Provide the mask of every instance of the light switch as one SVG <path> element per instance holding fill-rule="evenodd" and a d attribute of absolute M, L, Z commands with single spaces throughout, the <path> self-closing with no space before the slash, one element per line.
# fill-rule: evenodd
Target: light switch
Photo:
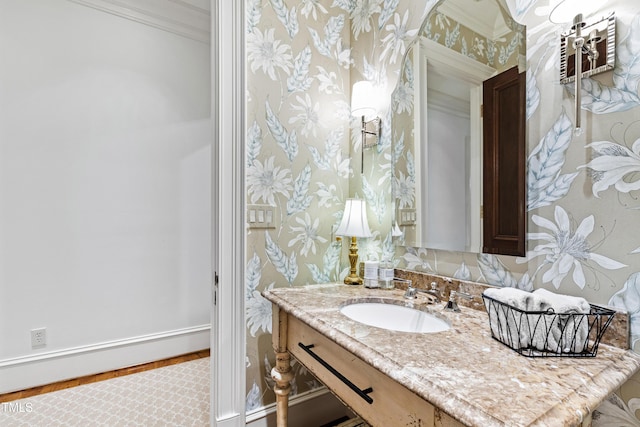
<path fill-rule="evenodd" d="M 250 229 L 275 229 L 277 217 L 276 212 L 276 207 L 269 205 L 247 205 L 247 218 L 246 220 Z"/>
<path fill-rule="evenodd" d="M 408 226 L 415 225 L 417 218 L 417 211 L 413 208 L 403 208 L 398 210 L 399 226 Z"/>

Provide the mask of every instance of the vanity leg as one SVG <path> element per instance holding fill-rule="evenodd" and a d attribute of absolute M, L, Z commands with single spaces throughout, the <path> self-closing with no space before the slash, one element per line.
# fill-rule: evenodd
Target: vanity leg
<path fill-rule="evenodd" d="M 290 360 L 291 356 L 287 350 L 287 337 L 288 317 L 287 313 L 279 309 L 278 305 L 272 304 L 272 342 L 276 358 L 275 365 L 271 371 L 271 376 L 275 382 L 274 389 L 276 397 L 276 407 L 277 427 L 287 427 L 288 421 L 288 406 L 289 396 L 291 388 L 290 383 L 294 375 L 291 369 Z"/>
<path fill-rule="evenodd" d="M 276 395 L 276 405 L 277 427 L 287 427 L 288 423 L 288 406 L 289 394 L 291 390 L 290 382 L 293 377 L 293 373 L 290 364 L 290 353 L 286 352 L 276 353 L 276 366 L 271 370 L 271 375 L 275 382 L 274 391 Z"/>

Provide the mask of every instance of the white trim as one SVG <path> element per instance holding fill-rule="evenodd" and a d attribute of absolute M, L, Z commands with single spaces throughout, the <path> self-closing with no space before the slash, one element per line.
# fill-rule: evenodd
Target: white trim
<path fill-rule="evenodd" d="M 445 113 L 468 119 L 470 116 L 470 106 L 468 101 L 463 100 L 450 96 L 450 95 L 437 90 L 428 89 L 428 93 L 429 107 Z"/>
<path fill-rule="evenodd" d="M 419 42 L 415 44 L 414 63 L 415 87 L 421 102 L 416 102 L 414 116 L 415 141 L 424 141 L 428 133 L 428 109 L 424 108 L 427 102 L 431 108 L 470 119 L 470 149 L 469 172 L 471 177 L 469 181 L 471 187 L 469 204 L 470 230 L 468 244 L 465 250 L 469 252 L 479 252 L 481 244 L 482 220 L 481 216 L 482 194 L 482 127 L 481 109 L 483 81 L 497 74 L 497 70 L 424 37 L 420 37 Z M 442 92 L 428 89 L 429 76 L 434 73 L 451 77 L 469 84 L 469 99 L 466 107 L 459 104 L 457 99 L 444 100 Z M 416 167 L 416 206 L 423 212 L 422 219 L 416 225 L 416 244 L 426 244 L 422 241 L 423 225 L 427 220 L 429 199 L 428 194 L 421 187 L 428 188 L 428 176 L 421 167 Z M 416 163 L 428 163 L 428 152 L 421 144 L 415 143 Z"/>
<path fill-rule="evenodd" d="M 310 390 L 290 397 L 289 402 L 289 408 L 316 398 L 329 393 L 329 390 L 325 386 Z M 247 412 L 246 415 L 246 420 L 247 424 L 265 417 L 276 412 L 276 403 L 274 402 L 270 404 Z"/>
<path fill-rule="evenodd" d="M 480 84 L 488 78 L 497 74 L 496 69 L 468 57 L 452 49 L 450 49 L 432 40 L 422 37 L 420 38 L 421 50 L 426 56 L 429 64 L 434 70 L 443 75 L 454 77 L 475 85 Z"/>
<path fill-rule="evenodd" d="M 324 425 L 345 415 L 354 416 L 325 386 L 290 397 L 289 405 L 288 420 L 290 426 L 305 425 L 312 423 L 314 425 Z M 276 403 L 271 404 L 254 410 L 247 413 L 246 422 L 247 427 L 266 427 L 275 425 L 276 407 Z"/>
<path fill-rule="evenodd" d="M 0 368 L 11 366 L 38 362 L 50 359 L 66 357 L 90 352 L 94 352 L 118 347 L 135 345 L 157 340 L 161 340 L 178 336 L 196 334 L 201 332 L 210 331 L 210 324 L 167 331 L 123 339 L 117 340 L 107 341 L 100 343 L 57 350 L 32 355 L 0 360 Z"/>
<path fill-rule="evenodd" d="M 199 12 L 204 13 L 209 17 L 210 11 L 210 0 L 170 0 L 168 1 L 182 5 L 183 7 L 190 8 Z M 206 31 L 210 31 L 208 27 L 206 27 Z"/>
<path fill-rule="evenodd" d="M 214 134 L 212 167 L 213 257 L 213 271 L 217 272 L 218 280 L 212 293 L 213 297 L 211 346 L 212 350 L 211 425 L 219 427 L 245 427 L 246 372 L 246 328 L 244 302 L 245 285 L 244 281 L 245 259 L 245 202 L 246 192 L 244 179 L 245 151 L 245 92 L 244 1 L 213 0 L 211 4 L 212 52 L 212 117 Z"/>
<path fill-rule="evenodd" d="M 173 0 L 160 2 L 156 0 L 69 0 L 69 1 L 124 18 L 201 42 L 210 43 L 210 11 L 201 6 L 206 6 L 208 2 L 201 1 L 197 3 L 192 0 Z"/>
<path fill-rule="evenodd" d="M 200 325 L 196 326 L 123 339 L 64 349 L 31 355 L 0 360 L 0 375 L 3 379 L 0 385 L 0 394 L 84 376 L 96 374 L 180 355 L 209 348 L 210 340 L 210 325 Z"/>
<path fill-rule="evenodd" d="M 444 1 L 438 8 L 438 12 L 442 13 L 479 34 L 491 40 L 495 41 L 512 31 L 507 25 L 500 11 L 500 7 L 497 2 L 488 6 L 482 2 L 480 7 L 483 13 L 478 13 L 478 8 L 464 1 L 460 4 L 450 1 Z"/>

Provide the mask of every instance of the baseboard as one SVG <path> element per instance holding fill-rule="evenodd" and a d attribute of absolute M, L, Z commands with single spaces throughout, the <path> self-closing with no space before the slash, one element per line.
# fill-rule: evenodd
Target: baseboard
<path fill-rule="evenodd" d="M 320 426 L 346 415 L 352 416 L 352 413 L 332 394 L 325 387 L 320 388 L 291 397 L 289 402 L 288 423 L 289 427 L 309 427 Z M 274 403 L 256 410 L 248 412 L 246 418 L 246 427 L 272 427 L 276 426 L 276 408 Z"/>
<path fill-rule="evenodd" d="M 141 364 L 209 348 L 210 344 L 210 324 L 197 326 L 84 346 L 41 353 L 9 359 L 0 360 L 0 394 L 7 393 L 52 383 Z"/>

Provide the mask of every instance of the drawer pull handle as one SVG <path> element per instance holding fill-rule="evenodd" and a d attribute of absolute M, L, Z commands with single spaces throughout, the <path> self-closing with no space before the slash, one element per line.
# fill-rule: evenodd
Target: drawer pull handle
<path fill-rule="evenodd" d="M 369 404 L 373 404 L 373 399 L 367 395 L 374 390 L 370 387 L 363 390 L 358 387 L 318 355 L 311 350 L 315 344 L 305 345 L 299 341 L 298 346 L 301 348 L 333 374 Z"/>

